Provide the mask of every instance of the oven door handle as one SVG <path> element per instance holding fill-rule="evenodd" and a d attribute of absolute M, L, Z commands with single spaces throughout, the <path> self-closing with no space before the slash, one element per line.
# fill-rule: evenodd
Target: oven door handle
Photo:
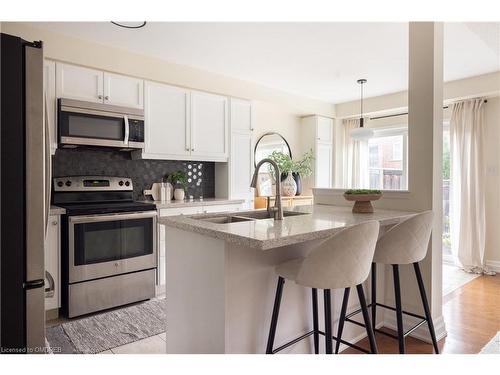
<path fill-rule="evenodd" d="M 129 133 L 130 129 L 129 120 L 127 115 L 124 115 L 124 125 L 125 129 L 124 142 L 125 145 L 128 145 L 129 141 Z"/>
<path fill-rule="evenodd" d="M 87 223 L 107 221 L 112 221 L 127 220 L 147 218 L 156 218 L 157 216 L 156 211 L 146 211 L 148 212 L 128 213 L 124 214 L 120 213 L 113 214 L 97 215 L 75 216 L 69 216 L 69 223 L 73 224 L 74 223 Z"/>

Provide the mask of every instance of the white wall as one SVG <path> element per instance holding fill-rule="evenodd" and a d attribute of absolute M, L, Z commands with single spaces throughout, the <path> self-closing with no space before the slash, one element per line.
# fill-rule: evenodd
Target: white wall
<path fill-rule="evenodd" d="M 320 114 L 331 117 L 335 114 L 333 104 L 302 97 L 248 82 L 157 59 L 102 45 L 59 34 L 45 30 L 35 28 L 28 23 L 22 23 L 2 22 L 2 32 L 16 35 L 28 40 L 42 40 L 44 44 L 44 53 L 46 58 L 92 67 L 99 69 L 189 88 L 252 100 L 255 104 L 253 109 L 254 121 L 254 140 L 261 134 L 267 131 L 276 131 L 282 134 L 289 142 L 294 155 L 301 156 L 300 139 L 298 134 L 300 123 L 300 116 L 311 114 Z"/>

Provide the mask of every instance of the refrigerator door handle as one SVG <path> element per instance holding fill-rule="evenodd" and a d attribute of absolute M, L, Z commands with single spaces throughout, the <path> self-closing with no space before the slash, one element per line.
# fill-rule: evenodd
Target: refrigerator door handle
<path fill-rule="evenodd" d="M 50 126 L 50 119 L 49 115 L 47 94 L 45 91 L 44 96 L 44 110 L 45 114 L 44 118 L 45 126 L 45 145 L 44 154 L 45 160 L 45 206 L 45 231 L 47 234 L 48 226 L 50 209 L 51 187 L 51 183 L 52 167 L 51 163 Z"/>

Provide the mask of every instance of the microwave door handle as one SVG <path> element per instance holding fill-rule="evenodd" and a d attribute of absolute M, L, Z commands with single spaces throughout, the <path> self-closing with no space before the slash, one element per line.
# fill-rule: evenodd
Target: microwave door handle
<path fill-rule="evenodd" d="M 124 143 L 126 145 L 128 145 L 129 141 L 129 131 L 130 129 L 129 124 L 129 120 L 127 115 L 124 115 L 124 124 L 125 128 Z"/>

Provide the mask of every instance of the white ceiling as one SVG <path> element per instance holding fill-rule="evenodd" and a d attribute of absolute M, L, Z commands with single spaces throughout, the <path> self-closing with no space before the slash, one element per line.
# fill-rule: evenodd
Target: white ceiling
<path fill-rule="evenodd" d="M 335 103 L 356 99 L 359 95 L 358 78 L 367 78 L 366 96 L 375 96 L 407 89 L 408 63 L 408 23 L 185 23 L 149 22 L 143 29 L 127 30 L 105 22 L 79 23 L 35 23 L 34 26 L 119 48 L 224 75 L 250 81 L 287 92 Z M 444 40 L 445 58 L 444 76 L 446 81 L 463 78 L 500 70 L 500 23 L 446 23 Z"/>

